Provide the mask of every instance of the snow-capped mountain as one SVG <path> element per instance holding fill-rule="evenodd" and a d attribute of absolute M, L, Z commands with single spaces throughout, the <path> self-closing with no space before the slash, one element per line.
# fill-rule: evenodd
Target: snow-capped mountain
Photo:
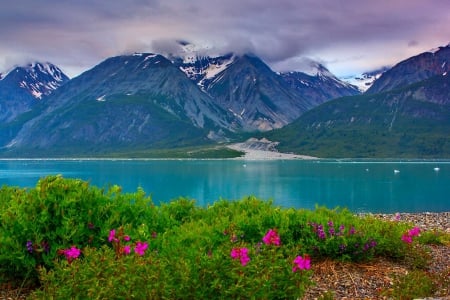
<path fill-rule="evenodd" d="M 48 95 L 70 79 L 69 77 L 63 73 L 61 69 L 54 65 L 48 62 L 44 63 L 34 62 L 23 66 L 16 67 L 5 75 L 1 82 L 8 82 L 26 90 L 36 99 L 40 99 L 44 96 Z"/>
<path fill-rule="evenodd" d="M 362 92 L 364 92 L 368 90 L 377 79 L 381 77 L 382 74 L 388 70 L 389 70 L 389 67 L 384 67 L 379 69 L 363 73 L 358 75 L 341 78 L 341 80 L 347 82 L 352 85 L 356 86 Z"/>
<path fill-rule="evenodd" d="M 259 130 L 264 131 L 284 126 L 299 116 L 305 111 L 317 105 L 337 97 L 359 94 L 358 88 L 340 80 L 322 65 L 314 61 L 307 61 L 305 72 L 276 73 L 260 59 L 254 55 L 249 54 L 243 55 L 237 55 L 233 53 L 217 56 L 208 56 L 203 54 L 190 44 L 183 44 L 178 57 L 171 57 L 172 62 L 193 81 L 218 104 L 225 110 L 232 112 L 236 119 L 236 123 L 246 131 Z"/>
<path fill-rule="evenodd" d="M 345 96 L 350 96 L 360 94 L 360 92 L 356 86 L 339 79 L 320 63 L 310 60 L 302 71 L 280 73 L 280 75 L 290 86 L 298 91 L 303 96 L 313 100 L 316 106 L 332 99 Z"/>
<path fill-rule="evenodd" d="M 55 149 L 67 153 L 67 151 L 98 151 L 106 149 L 131 149 L 135 151 L 155 147 L 172 147 L 184 145 L 197 145 L 208 142 L 208 134 L 217 134 L 223 128 L 230 129 L 227 112 L 222 110 L 169 60 L 161 55 L 149 53 L 136 53 L 108 58 L 96 66 L 73 79 L 46 98 L 44 103 L 39 107 L 40 111 L 35 118 L 24 124 L 14 138 L 8 142 L 8 148 L 18 148 L 39 150 Z"/>
<path fill-rule="evenodd" d="M 236 57 L 235 55 L 231 53 L 226 55 L 216 57 L 204 56 L 198 56 L 195 52 L 182 58 L 178 58 L 174 60 L 174 63 L 192 80 L 197 83 L 200 88 L 205 91 L 212 80 L 219 74 L 224 71 L 235 61 Z"/>
<path fill-rule="evenodd" d="M 70 79 L 58 67 L 50 63 L 44 63 L 36 62 L 22 66 L 18 66 L 1 76 L 0 85 L 0 121 L 11 121 L 18 115 L 29 110 L 39 101 L 44 97 L 49 95 Z"/>

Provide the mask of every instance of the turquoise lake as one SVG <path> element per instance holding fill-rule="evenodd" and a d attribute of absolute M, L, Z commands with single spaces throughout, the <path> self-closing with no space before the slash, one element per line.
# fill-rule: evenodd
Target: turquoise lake
<path fill-rule="evenodd" d="M 450 161 L 387 161 L 285 160 L 256 161 L 234 160 L 0 160 L 0 185 L 27 187 L 34 187 L 40 178 L 52 174 L 61 174 L 67 178 L 80 178 L 100 187 L 116 184 L 122 187 L 124 192 L 134 192 L 141 186 L 155 203 L 166 202 L 181 196 L 194 199 L 198 205 L 204 206 L 220 199 L 234 200 L 253 195 L 265 200 L 272 199 L 276 206 L 313 209 L 316 204 L 333 208 L 337 206 L 346 207 L 355 212 L 437 212 L 450 211 Z"/>

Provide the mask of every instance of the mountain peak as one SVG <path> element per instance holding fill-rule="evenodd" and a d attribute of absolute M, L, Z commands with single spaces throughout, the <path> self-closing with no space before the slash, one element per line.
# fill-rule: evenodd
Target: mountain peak
<path fill-rule="evenodd" d="M 8 81 L 12 84 L 24 89 L 36 99 L 40 99 L 44 96 L 48 95 L 64 83 L 69 80 L 69 77 L 63 73 L 61 69 L 54 65 L 48 62 L 43 63 L 35 61 L 22 66 L 17 66 L 7 73 L 2 79 L 3 82 Z"/>

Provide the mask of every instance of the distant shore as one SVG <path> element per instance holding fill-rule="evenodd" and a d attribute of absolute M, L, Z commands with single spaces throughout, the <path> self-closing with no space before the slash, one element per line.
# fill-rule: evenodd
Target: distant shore
<path fill-rule="evenodd" d="M 284 153 L 272 150 L 253 149 L 249 147 L 248 143 L 237 143 L 226 146 L 229 148 L 238 151 L 245 152 L 244 156 L 238 157 L 233 159 L 257 160 L 267 160 L 286 159 L 284 160 L 293 159 L 300 159 L 307 160 L 318 159 L 317 157 L 288 153 Z"/>

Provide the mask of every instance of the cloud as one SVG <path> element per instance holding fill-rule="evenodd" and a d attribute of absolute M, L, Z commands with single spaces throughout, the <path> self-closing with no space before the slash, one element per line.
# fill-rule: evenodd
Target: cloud
<path fill-rule="evenodd" d="M 253 52 L 272 66 L 294 67 L 300 57 L 309 57 L 327 62 L 331 72 L 351 72 L 377 64 L 386 65 L 428 49 L 448 43 L 450 34 L 450 17 L 447 0 L 385 0 L 371 1 L 349 0 L 345 1 L 327 0 L 230 0 L 226 1 L 212 0 L 187 1 L 183 0 L 125 0 L 117 1 L 95 0 L 61 1 L 49 0 L 19 0 L 0 2 L 0 57 L 36 57 L 64 65 L 74 74 L 109 56 L 130 52 L 178 51 L 176 41 L 181 39 L 197 44 L 211 52 Z"/>

